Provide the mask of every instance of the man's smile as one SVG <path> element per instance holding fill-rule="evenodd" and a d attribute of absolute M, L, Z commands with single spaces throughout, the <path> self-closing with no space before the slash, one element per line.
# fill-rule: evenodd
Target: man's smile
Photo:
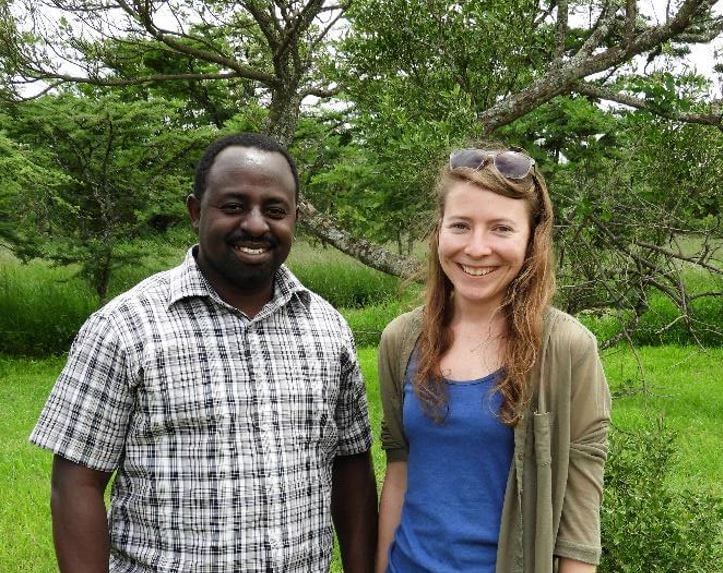
<path fill-rule="evenodd" d="M 253 247 L 244 245 L 234 245 L 233 247 L 235 251 L 248 255 L 255 256 L 261 255 L 269 251 L 271 247 L 267 245 L 257 246 Z"/>

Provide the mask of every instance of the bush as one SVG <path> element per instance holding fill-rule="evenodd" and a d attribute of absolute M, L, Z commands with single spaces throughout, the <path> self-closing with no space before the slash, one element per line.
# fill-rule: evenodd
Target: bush
<path fill-rule="evenodd" d="M 696 336 L 692 335 L 687 323 L 680 316 L 680 311 L 671 300 L 656 292 L 650 295 L 648 300 L 649 308 L 641 317 L 638 326 L 631 335 L 634 345 L 647 346 L 700 344 L 709 347 L 719 347 L 723 345 L 723 338 L 720 333 L 720 325 L 723 320 L 723 297 L 704 297 L 693 300 L 689 308 L 691 322 Z M 629 320 L 632 313 L 628 311 L 619 312 L 609 309 L 603 312 L 584 311 L 578 314 L 578 318 L 596 335 L 599 341 L 605 341 L 619 333 L 622 325 Z"/>
<path fill-rule="evenodd" d="M 376 305 L 397 297 L 399 288 L 399 279 L 374 270 L 355 261 L 339 261 L 331 259 L 310 263 L 291 262 L 290 267 L 292 271 L 306 287 L 320 295 L 337 308 L 360 308 Z"/>
<path fill-rule="evenodd" d="M 649 300 L 649 309 L 642 317 L 633 339 L 635 343 L 640 345 L 685 344 L 693 344 L 700 343 L 706 346 L 722 346 L 723 338 L 715 329 L 719 329 L 723 318 L 723 297 L 704 297 L 693 300 L 690 306 L 690 313 L 693 323 L 696 327 L 697 340 L 691 334 L 685 321 L 679 318 L 680 312 L 672 302 L 659 293 L 654 293 Z"/>
<path fill-rule="evenodd" d="M 374 346 L 378 345 L 382 332 L 386 325 L 399 315 L 413 307 L 413 304 L 396 300 L 384 303 L 374 306 L 361 309 L 341 309 L 341 312 L 348 323 L 354 335 L 357 346 Z"/>
<path fill-rule="evenodd" d="M 672 492 L 666 482 L 675 452 L 675 435 L 659 421 L 658 426 L 629 433 L 617 429 L 611 432 L 611 448 L 606 470 L 605 500 L 602 509 L 602 537 L 603 553 L 599 573 L 711 573 L 719 571 L 723 556 L 720 533 L 723 522 L 723 499 L 710 494 L 690 491 Z"/>
<path fill-rule="evenodd" d="M 0 267 L 0 351 L 4 354 L 26 356 L 44 356 L 66 352 L 80 327 L 90 313 L 97 307 L 98 298 L 81 279 L 74 277 L 72 271 L 67 268 L 55 268 L 39 263 L 24 265 L 9 263 Z"/>

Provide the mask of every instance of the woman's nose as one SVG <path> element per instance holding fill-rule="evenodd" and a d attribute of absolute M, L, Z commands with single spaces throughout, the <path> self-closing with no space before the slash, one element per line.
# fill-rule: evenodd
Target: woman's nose
<path fill-rule="evenodd" d="M 488 255 L 492 253 L 489 238 L 484 232 L 475 232 L 470 237 L 470 239 L 465 248 L 465 253 L 470 256 L 479 258 Z"/>

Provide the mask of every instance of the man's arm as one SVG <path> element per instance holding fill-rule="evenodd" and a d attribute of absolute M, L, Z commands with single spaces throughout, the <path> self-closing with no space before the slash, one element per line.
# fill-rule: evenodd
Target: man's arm
<path fill-rule="evenodd" d="M 376 569 L 377 573 L 385 573 L 387 569 L 389 549 L 393 540 L 395 532 L 400 523 L 403 503 L 407 484 L 407 461 L 394 461 L 388 463 L 381 496 L 379 523 L 379 536 Z"/>
<path fill-rule="evenodd" d="M 56 454 L 53 459 L 51 505 L 54 541 L 59 568 L 62 573 L 100 573 L 108 571 L 110 546 L 106 510 L 103 495 L 112 473 L 94 470 L 66 459 Z"/>
<path fill-rule="evenodd" d="M 373 573 L 375 552 L 377 539 L 377 491 L 370 451 L 359 454 L 336 457 L 333 464 L 332 487 L 332 515 L 341 550 L 343 565 L 345 573 Z"/>

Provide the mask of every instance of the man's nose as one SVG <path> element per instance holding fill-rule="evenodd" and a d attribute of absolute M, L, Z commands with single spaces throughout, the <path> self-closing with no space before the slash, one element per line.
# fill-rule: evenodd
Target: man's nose
<path fill-rule="evenodd" d="M 250 235 L 255 236 L 259 236 L 263 235 L 269 231 L 269 227 L 266 219 L 260 208 L 254 207 L 247 212 L 246 216 L 241 219 L 241 228 Z"/>

